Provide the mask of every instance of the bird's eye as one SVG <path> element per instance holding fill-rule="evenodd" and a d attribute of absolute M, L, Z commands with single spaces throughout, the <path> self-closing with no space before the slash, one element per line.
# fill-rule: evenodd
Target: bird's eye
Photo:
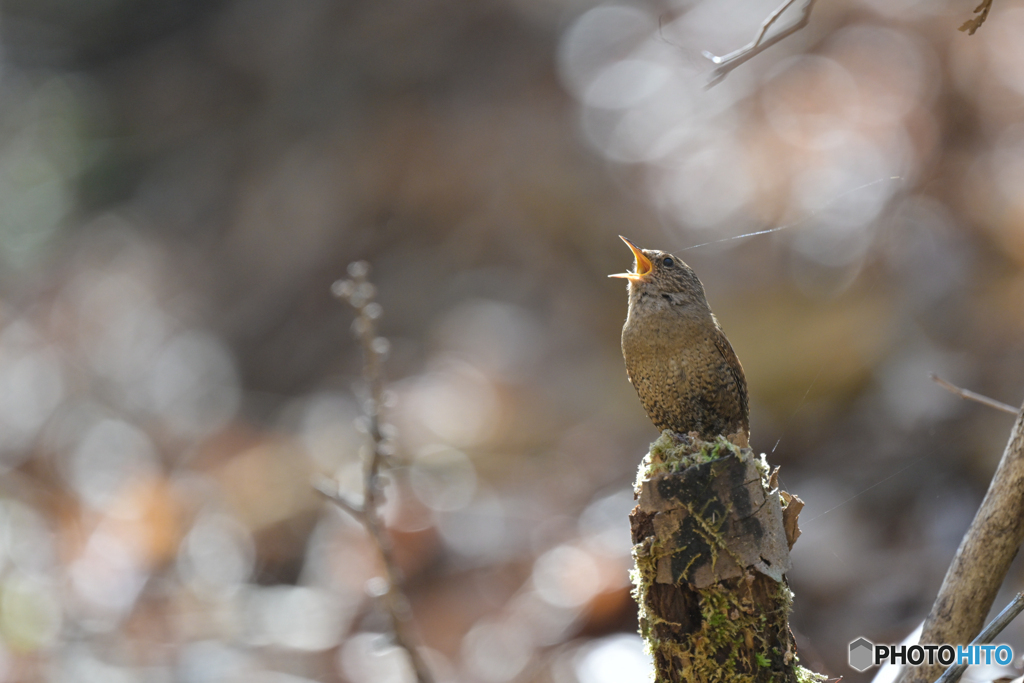
<path fill-rule="evenodd" d="M 670 257 L 665 257 L 663 260 L 663 265 L 667 267 L 672 267 L 674 264 L 674 260 Z"/>

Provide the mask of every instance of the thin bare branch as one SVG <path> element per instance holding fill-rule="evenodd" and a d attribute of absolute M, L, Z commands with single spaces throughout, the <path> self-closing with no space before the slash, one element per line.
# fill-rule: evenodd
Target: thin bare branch
<path fill-rule="evenodd" d="M 957 29 L 972 35 L 980 28 L 985 21 L 991 9 L 992 0 L 981 0 L 981 3 L 973 11 L 977 16 L 966 21 Z"/>
<path fill-rule="evenodd" d="M 805 0 L 800 17 L 797 21 L 765 40 L 765 35 L 786 10 L 795 4 L 796 0 L 786 0 L 765 19 L 753 40 L 743 47 L 723 56 L 717 56 L 705 51 L 703 55 L 718 66 L 712 73 L 706 87 L 710 88 L 722 81 L 731 71 L 775 44 L 803 28 L 808 24 L 815 0 Z"/>
<path fill-rule="evenodd" d="M 1024 593 L 1018 593 L 1015 597 L 983 631 L 976 639 L 972 641 L 971 645 L 978 645 L 991 643 L 1024 609 Z M 969 664 L 966 663 L 953 665 L 948 669 L 937 679 L 935 683 L 957 683 Z"/>
<path fill-rule="evenodd" d="M 314 478 L 312 485 L 315 490 L 349 514 L 358 521 L 362 521 L 364 514 L 362 507 L 349 500 L 339 489 L 337 485 L 333 480 L 321 475 L 319 475 Z"/>
<path fill-rule="evenodd" d="M 934 373 L 929 373 L 929 377 L 935 382 L 947 390 L 963 399 L 974 401 L 987 406 L 1013 415 L 1017 415 L 1018 409 L 1012 406 L 969 390 L 961 388 L 941 378 Z"/>
<path fill-rule="evenodd" d="M 353 324 L 354 333 L 361 343 L 363 355 L 363 379 L 369 392 L 364 402 L 367 431 L 370 441 L 370 453 L 365 464 L 364 479 L 364 500 L 362 506 L 356 506 L 341 495 L 336 486 L 327 489 L 314 483 L 315 488 L 359 520 L 377 548 L 384 567 L 387 588 L 379 597 L 390 618 L 395 643 L 407 652 L 419 683 L 433 683 L 433 677 L 416 644 L 409 601 L 402 588 L 403 580 L 401 571 L 394 557 L 393 546 L 379 510 L 382 497 L 380 487 L 380 474 L 392 449 L 380 419 L 380 412 L 383 401 L 383 381 L 381 367 L 390 345 L 385 338 L 377 336 L 377 322 L 382 313 L 382 308 L 375 300 L 376 288 L 368 281 L 369 264 L 362 261 L 349 264 L 348 273 L 351 279 L 335 282 L 331 291 L 356 309 L 357 316 Z"/>

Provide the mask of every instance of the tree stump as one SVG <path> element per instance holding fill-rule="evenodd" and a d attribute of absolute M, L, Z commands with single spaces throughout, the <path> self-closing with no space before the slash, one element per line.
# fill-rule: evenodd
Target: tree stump
<path fill-rule="evenodd" d="M 787 683 L 821 681 L 825 678 L 799 667 L 788 619 L 793 597 L 784 574 L 790 569 L 789 551 L 798 534 L 797 516 L 803 503 L 777 488 L 777 477 L 769 471 L 766 459 L 721 437 L 711 443 L 700 440 L 696 433 L 681 435 L 665 430 L 641 463 L 635 487 L 638 503 L 630 515 L 635 566 L 633 574 L 634 594 L 640 609 L 640 631 L 654 659 L 656 683 L 767 682 Z"/>

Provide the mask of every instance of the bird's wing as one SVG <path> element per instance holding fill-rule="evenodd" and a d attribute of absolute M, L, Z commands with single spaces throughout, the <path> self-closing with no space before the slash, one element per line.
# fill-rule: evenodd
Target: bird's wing
<path fill-rule="evenodd" d="M 741 414 L 744 420 L 744 428 L 749 432 L 749 406 L 748 393 L 745 375 L 740 362 L 730 343 L 721 328 L 716 325 L 716 332 L 713 336 L 714 345 L 721 356 L 734 383 L 736 391 L 739 397 Z"/>

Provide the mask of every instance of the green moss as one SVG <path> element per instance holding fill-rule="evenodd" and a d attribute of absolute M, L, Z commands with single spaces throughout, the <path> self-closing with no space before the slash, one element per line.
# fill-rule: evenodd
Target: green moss
<path fill-rule="evenodd" d="M 650 654 L 658 653 L 685 663 L 686 681 L 705 681 L 709 683 L 749 683 L 764 679 L 753 672 L 755 668 L 766 669 L 783 660 L 785 655 L 765 641 L 764 634 L 769 631 L 769 623 L 786 622 L 793 595 L 784 584 L 779 584 L 778 593 L 773 603 L 781 606 L 776 614 L 767 614 L 756 608 L 751 599 L 738 596 L 734 588 L 717 584 L 706 589 L 696 589 L 702 621 L 698 629 L 683 636 L 679 643 L 657 639 L 655 626 L 665 622 L 649 608 L 647 600 L 648 591 L 655 579 L 657 552 L 638 552 L 634 549 L 635 568 L 631 575 L 634 585 L 633 594 L 640 609 L 640 633 Z M 743 661 L 752 650 L 755 658 L 753 662 Z M 654 683 L 670 683 L 663 678 L 656 678 Z M 811 678 L 807 683 L 820 680 Z"/>
<path fill-rule="evenodd" d="M 638 491 L 641 482 L 660 472 L 678 472 L 691 466 L 714 461 L 733 454 L 743 461 L 750 457 L 754 457 L 750 449 L 742 449 L 721 436 L 712 441 L 704 441 L 696 437 L 695 433 L 690 435 L 679 434 L 670 430 L 664 430 L 659 438 L 651 444 L 648 454 L 643 459 L 639 467 L 635 487 Z M 767 471 L 767 463 L 763 466 Z"/>
<path fill-rule="evenodd" d="M 795 670 L 797 683 L 823 683 L 829 679 L 826 675 L 816 673 L 809 670 L 802 666 L 797 666 Z"/>
<path fill-rule="evenodd" d="M 664 430 L 659 438 L 651 444 L 648 454 L 641 461 L 634 487 L 638 489 L 641 482 L 660 472 L 678 472 L 694 465 L 711 462 L 734 454 L 743 463 L 752 457 L 766 484 L 770 471 L 764 455 L 757 456 L 748 448 L 740 448 L 722 436 L 718 436 L 712 441 L 703 441 L 693 434 L 689 435 L 680 434 L 669 430 Z"/>

